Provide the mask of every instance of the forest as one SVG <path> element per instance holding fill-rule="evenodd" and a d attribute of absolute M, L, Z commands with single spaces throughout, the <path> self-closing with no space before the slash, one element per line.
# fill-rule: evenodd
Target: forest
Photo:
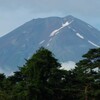
<path fill-rule="evenodd" d="M 71 70 L 67 70 L 61 69 L 61 65 L 55 57 L 53 53 L 47 49 L 43 47 L 42 47 L 38 49 L 35 54 L 32 55 L 30 59 L 26 59 L 26 63 L 23 66 L 19 67 L 19 70 L 15 72 L 14 73 L 14 74 L 10 76 L 6 76 L 4 73 L 0 73 L 0 100 L 100 100 L 100 48 L 98 48 L 90 49 L 87 53 L 82 56 L 84 58 L 83 59 L 76 63 L 76 64 L 75 68 Z"/>

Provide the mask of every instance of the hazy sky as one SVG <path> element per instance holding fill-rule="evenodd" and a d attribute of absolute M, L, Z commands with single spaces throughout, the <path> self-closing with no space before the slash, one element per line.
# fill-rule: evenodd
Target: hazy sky
<path fill-rule="evenodd" d="M 0 36 L 1 36 L 11 31 L 17 27 L 30 20 L 34 18 L 44 17 L 53 16 L 62 16 L 72 15 L 81 19 L 87 22 L 100 30 L 100 0 L 0 0 Z"/>

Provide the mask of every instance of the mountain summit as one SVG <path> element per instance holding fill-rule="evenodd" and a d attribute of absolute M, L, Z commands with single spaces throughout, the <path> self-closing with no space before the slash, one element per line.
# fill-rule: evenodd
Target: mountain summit
<path fill-rule="evenodd" d="M 74 17 L 70 15 L 62 18 L 58 17 L 54 17 L 42 18 L 34 19 L 24 24 L 6 35 L 0 38 L 0 66 L 2 70 L 8 70 L 13 71 L 17 69 L 17 66 L 21 66 L 24 64 L 25 60 L 32 56 L 32 55 L 39 47 L 43 46 L 47 48 L 52 51 L 57 59 L 59 59 L 60 62 L 73 61 L 78 62 L 76 61 L 80 60 L 82 55 L 92 48 L 96 48 L 100 47 L 100 31 L 99 31 L 92 26 L 81 20 Z"/>

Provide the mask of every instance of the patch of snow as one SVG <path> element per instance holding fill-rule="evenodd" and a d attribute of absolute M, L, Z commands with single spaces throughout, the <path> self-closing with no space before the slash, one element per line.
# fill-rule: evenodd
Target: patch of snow
<path fill-rule="evenodd" d="M 58 34 L 60 30 L 67 26 L 73 22 L 73 20 L 70 22 L 67 21 L 64 25 L 63 23 L 61 27 L 57 29 L 52 32 L 51 31 L 50 37 L 54 36 Z"/>
<path fill-rule="evenodd" d="M 50 45 L 48 42 L 47 47 Z"/>
<path fill-rule="evenodd" d="M 70 70 L 75 68 L 75 62 L 71 61 L 66 61 L 68 62 L 62 62 L 61 65 L 62 67 L 59 69 Z"/>
<path fill-rule="evenodd" d="M 84 38 L 80 33 L 76 33 L 76 34 L 79 38 L 84 39 Z"/>
<path fill-rule="evenodd" d="M 58 32 L 59 34 L 59 29 L 57 29 L 53 31 L 50 35 L 50 37 L 51 37 L 57 34 Z"/>
<path fill-rule="evenodd" d="M 89 43 L 98 48 L 100 47 L 100 46 L 96 44 L 89 40 L 88 41 Z"/>
<path fill-rule="evenodd" d="M 44 40 L 39 43 L 40 45 L 44 43 L 46 41 Z"/>
<path fill-rule="evenodd" d="M 70 23 L 68 21 L 64 24 L 62 24 L 62 27 L 65 27 L 69 25 Z"/>
<path fill-rule="evenodd" d="M 62 27 L 66 27 L 67 26 L 73 22 L 73 20 L 70 22 L 68 22 L 68 21 L 64 23 L 66 24 L 62 24 Z"/>

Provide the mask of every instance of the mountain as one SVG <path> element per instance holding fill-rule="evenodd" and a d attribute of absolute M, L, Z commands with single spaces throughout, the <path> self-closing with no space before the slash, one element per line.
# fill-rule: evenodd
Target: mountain
<path fill-rule="evenodd" d="M 57 59 L 59 59 L 60 62 L 73 61 L 77 62 L 78 61 L 83 57 L 80 57 L 90 49 L 92 48 L 96 48 L 100 47 L 100 31 L 94 28 L 94 27 L 83 21 L 70 15 L 62 18 L 58 17 L 54 17 L 42 18 L 34 19 L 24 24 L 6 35 L 0 38 L 0 69 L 2 70 L 13 71 L 17 69 L 17 66 L 21 66 L 25 63 L 25 59 L 27 59 L 32 56 L 32 55 L 39 47 L 43 46 L 47 48 L 52 51 Z"/>

